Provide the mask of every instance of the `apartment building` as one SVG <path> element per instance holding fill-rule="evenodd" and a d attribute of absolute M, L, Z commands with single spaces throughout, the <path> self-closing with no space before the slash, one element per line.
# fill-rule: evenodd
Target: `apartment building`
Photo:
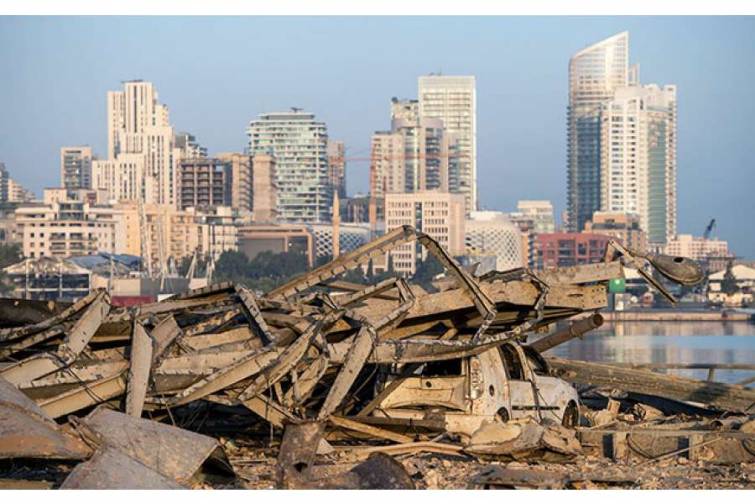
<path fill-rule="evenodd" d="M 411 193 L 390 193 L 385 195 L 385 220 L 386 232 L 405 225 L 409 225 L 433 238 L 452 255 L 464 255 L 465 209 L 465 199 L 463 195 L 432 191 Z M 391 252 L 393 267 L 397 273 L 410 276 L 416 272 L 418 260 L 425 260 L 428 252 L 415 241 L 398 247 Z M 375 265 L 376 270 L 387 268 L 387 257 L 385 262 Z"/>

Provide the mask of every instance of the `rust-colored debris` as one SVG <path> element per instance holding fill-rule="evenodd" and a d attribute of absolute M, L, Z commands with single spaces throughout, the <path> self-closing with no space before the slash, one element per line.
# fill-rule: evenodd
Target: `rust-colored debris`
<path fill-rule="evenodd" d="M 590 433 L 618 432 L 614 453 L 621 450 L 622 431 L 664 421 L 675 401 L 697 401 L 688 407 L 716 417 L 727 410 L 748 414 L 755 395 L 746 388 L 656 379 L 650 389 L 640 379 L 651 371 L 636 372 L 626 392 L 651 394 L 655 400 L 622 405 L 623 410 L 589 413 L 571 382 L 623 388 L 610 369 L 544 357 L 539 353 L 600 325 L 609 280 L 623 275 L 623 267 L 637 268 L 657 289 L 674 299 L 648 270 L 685 284 L 696 281 L 699 271 L 693 262 L 635 253 L 612 242 L 602 263 L 538 273 L 523 269 L 472 276 L 429 237 L 405 226 L 261 296 L 231 283 L 218 284 L 134 308 L 113 307 L 106 292 L 97 291 L 71 305 L 3 301 L 0 337 L 0 459 L 85 461 L 70 469 L 64 488 L 164 488 L 210 486 L 246 464 L 232 441 L 246 439 L 277 450 L 277 473 L 271 484 L 283 488 L 413 488 L 415 483 L 402 468 L 400 460 L 427 454 L 465 459 L 572 461 L 586 451 L 600 450 Z M 343 272 L 357 268 L 414 239 L 441 262 L 447 275 L 441 291 L 429 292 L 398 277 L 372 285 L 353 284 L 336 278 Z M 742 461 L 752 444 L 752 432 L 736 430 L 742 425 L 724 421 L 716 432 L 732 432 Z M 581 316 L 566 329 L 528 345 L 527 339 L 558 321 Z M 706 444 L 691 441 L 697 456 L 715 460 L 724 440 Z M 339 456 L 351 457 L 351 466 L 323 477 L 323 462 Z M 647 454 L 650 459 L 680 450 L 669 444 Z M 710 427 L 702 419 L 690 437 Z M 245 486 L 243 473 L 232 485 Z"/>

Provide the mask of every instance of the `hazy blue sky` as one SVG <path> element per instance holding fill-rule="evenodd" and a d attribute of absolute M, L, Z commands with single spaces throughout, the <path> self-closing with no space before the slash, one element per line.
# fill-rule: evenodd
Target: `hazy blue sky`
<path fill-rule="evenodd" d="M 303 107 L 327 123 L 331 138 L 345 140 L 349 157 L 368 157 L 371 132 L 389 127 L 390 97 L 416 97 L 416 76 L 431 72 L 476 75 L 478 96 L 478 184 L 483 208 L 512 210 L 518 199 L 551 199 L 559 212 L 565 207 L 567 70 L 571 53 L 622 30 L 630 30 L 630 60 L 640 63 L 642 83 L 678 84 L 678 157 L 679 231 L 700 235 L 711 216 L 718 220 L 717 236 L 729 240 L 736 254 L 755 258 L 754 151 L 755 111 L 755 18 L 697 17 L 346 17 L 296 18 L 274 17 L 196 18 L 157 17 L 15 18 L 0 17 L 0 158 L 18 181 L 36 191 L 59 184 L 59 147 L 88 143 L 103 157 L 106 152 L 106 90 L 118 89 L 122 80 L 142 79 L 154 82 L 176 128 L 192 132 L 212 152 L 244 149 L 246 124 L 259 113 Z M 351 162 L 348 167 L 349 192 L 367 190 L 368 162 Z"/>

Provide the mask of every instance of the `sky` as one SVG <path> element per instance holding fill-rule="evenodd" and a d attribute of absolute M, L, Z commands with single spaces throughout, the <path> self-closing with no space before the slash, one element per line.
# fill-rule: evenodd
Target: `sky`
<path fill-rule="evenodd" d="M 718 222 L 713 235 L 728 240 L 736 255 L 755 259 L 755 165 L 755 121 L 755 17 L 234 17 L 0 17 L 0 159 L 17 181 L 41 195 L 41 188 L 59 185 L 59 149 L 68 145 L 91 145 L 102 158 L 106 155 L 106 91 L 119 89 L 123 80 L 142 79 L 155 83 L 162 103 L 168 104 L 175 129 L 194 133 L 210 153 L 244 149 L 247 124 L 259 114 L 301 106 L 327 124 L 330 138 L 345 140 L 347 152 L 347 180 L 349 193 L 367 191 L 369 146 L 372 132 L 390 128 L 390 99 L 417 97 L 417 77 L 431 72 L 477 76 L 478 184 L 481 208 L 514 211 L 518 199 L 550 199 L 560 215 L 566 204 L 566 108 L 568 97 L 568 60 L 576 51 L 626 29 L 630 34 L 630 62 L 640 64 L 642 83 L 678 85 L 678 232 L 701 235 L 712 217 Z"/>

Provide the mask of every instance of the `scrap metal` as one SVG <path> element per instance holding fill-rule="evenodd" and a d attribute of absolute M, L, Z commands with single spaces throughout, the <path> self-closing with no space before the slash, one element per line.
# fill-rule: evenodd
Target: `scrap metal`
<path fill-rule="evenodd" d="M 20 321 L 0 328 L 0 413 L 3 417 L 0 446 L 7 446 L 8 429 L 27 421 L 31 427 L 26 444 L 50 438 L 49 449 L 25 450 L 43 457 L 90 458 L 70 474 L 63 487 L 187 487 L 199 464 L 221 449 L 216 440 L 148 419 L 174 420 L 175 413 L 209 405 L 243 409 L 286 432 L 281 446 L 279 485 L 294 487 L 323 487 L 308 470 L 317 454 L 332 441 L 366 439 L 384 444 L 366 447 L 363 454 L 432 451 L 455 454 L 475 452 L 451 443 L 441 443 L 425 433 L 446 425 L 432 408 L 418 407 L 414 416 L 389 418 L 382 410 L 424 366 L 467 358 L 476 367 L 490 361 L 485 353 L 509 344 L 521 358 L 548 367 L 538 353 L 602 324 L 598 311 L 606 306 L 608 281 L 623 276 L 624 267 L 635 267 L 657 290 L 674 299 L 650 271 L 686 285 L 696 282 L 700 268 L 690 260 L 638 253 L 611 241 L 604 262 L 535 273 L 525 268 L 476 276 L 463 268 L 433 238 L 406 225 L 262 295 L 225 281 L 160 301 L 129 308 L 111 306 L 107 292 L 96 291 L 73 304 L 30 305 L 28 310 L 18 303 L 2 302 L 6 319 L 17 313 Z M 344 281 L 337 276 L 388 254 L 397 247 L 414 241 L 442 264 L 448 277 L 442 289 L 432 293 L 399 277 L 369 286 Z M 530 335 L 558 321 L 588 314 L 564 332 L 522 347 Z M 744 395 L 735 402 L 722 402 L 723 388 L 710 394 L 685 397 L 746 411 Z M 372 487 L 364 467 L 341 476 L 345 486 Z M 412 485 L 388 463 L 376 459 L 370 463 L 392 475 L 396 488 Z M 538 422 L 549 407 L 539 402 L 535 377 L 530 379 Z M 543 438 L 542 429 L 538 429 L 538 447 L 558 451 L 558 439 Z M 471 431 L 480 424 L 469 423 L 462 412 L 454 420 Z M 75 426 L 74 433 L 63 430 L 53 419 Z M 313 434 L 295 434 L 310 424 Z M 560 370 L 567 365 L 552 360 L 550 364 Z M 485 419 L 495 420 L 495 411 L 489 411 Z M 89 447 L 82 448 L 80 439 L 88 439 Z M 562 453 L 573 454 L 571 444 Z"/>

